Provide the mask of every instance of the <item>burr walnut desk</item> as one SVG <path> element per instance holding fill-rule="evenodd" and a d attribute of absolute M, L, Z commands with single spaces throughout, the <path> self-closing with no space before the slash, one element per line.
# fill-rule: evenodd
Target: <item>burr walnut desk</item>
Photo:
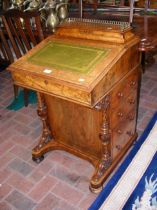
<path fill-rule="evenodd" d="M 33 160 L 40 162 L 46 152 L 56 149 L 61 149 L 76 155 L 89 161 L 94 165 L 95 169 L 94 173 L 90 181 L 90 189 L 97 193 L 102 187 L 104 181 L 119 162 L 131 145 L 137 136 L 136 129 L 136 121 L 138 88 L 140 71 L 140 54 L 138 49 L 139 39 L 132 33 L 131 29 L 127 23 L 104 21 L 97 21 L 74 19 L 70 19 L 61 25 L 55 34 L 49 37 L 42 42 L 17 61 L 8 67 L 12 74 L 13 80 L 16 85 L 32 89 L 37 91 L 38 101 L 38 114 L 43 124 L 42 134 L 38 144 L 32 151 Z"/>

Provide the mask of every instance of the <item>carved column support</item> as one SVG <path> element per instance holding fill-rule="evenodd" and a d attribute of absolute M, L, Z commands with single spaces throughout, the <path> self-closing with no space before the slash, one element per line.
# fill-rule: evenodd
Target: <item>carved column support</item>
<path fill-rule="evenodd" d="M 99 166 L 101 170 L 100 170 L 98 174 L 100 173 L 100 177 L 101 176 L 105 169 L 106 170 L 111 164 L 111 155 L 109 151 L 110 137 L 110 132 L 108 116 L 106 115 L 108 115 L 106 111 L 103 111 L 103 122 L 100 132 L 99 137 L 102 143 L 102 157 L 101 162 Z"/>
<path fill-rule="evenodd" d="M 109 111 L 110 99 L 109 95 L 107 95 L 97 104 L 95 108 L 98 110 L 102 111 L 102 125 L 100 129 L 99 137 L 102 143 L 102 156 L 98 166 L 96 172 L 92 178 L 90 189 L 94 192 L 100 191 L 100 190 L 102 187 L 103 180 L 103 176 L 105 172 L 109 167 L 111 165 L 112 159 L 111 161 L 110 144 L 110 140 L 111 136 L 110 134 L 109 115 Z"/>
<path fill-rule="evenodd" d="M 51 131 L 50 131 L 48 123 L 47 110 L 44 99 L 44 95 L 43 97 L 42 93 L 37 92 L 38 106 L 37 112 L 42 122 L 43 128 L 42 134 L 39 141 L 38 145 L 35 147 L 33 151 L 36 152 L 38 151 L 46 144 L 52 139 Z"/>

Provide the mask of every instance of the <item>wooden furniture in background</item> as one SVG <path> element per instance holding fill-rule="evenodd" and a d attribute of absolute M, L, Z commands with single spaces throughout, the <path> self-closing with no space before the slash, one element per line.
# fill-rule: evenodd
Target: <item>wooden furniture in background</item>
<path fill-rule="evenodd" d="M 13 9 L 11 10 L 5 11 L 1 17 L 2 19 L 3 30 L 8 40 L 6 41 L 10 41 L 9 43 L 10 53 L 11 51 L 15 59 L 9 59 L 11 64 L 14 60 L 19 58 L 35 46 L 41 41 L 44 39 L 40 18 L 40 14 L 37 12 L 24 12 L 17 10 Z M 29 105 L 28 104 L 28 90 L 24 88 L 24 96 L 25 106 Z M 15 85 L 14 86 L 15 97 L 17 97 L 18 93 L 18 87 L 19 86 Z"/>
<path fill-rule="evenodd" d="M 137 104 L 139 86 L 140 66 L 140 54 L 138 50 L 139 40 L 131 31 L 129 24 L 120 22 L 116 24 L 108 22 L 75 19 L 71 19 L 61 25 L 55 34 L 46 39 L 13 64 L 10 65 L 8 69 L 11 73 L 15 84 L 21 86 L 38 91 L 38 114 L 43 124 L 42 135 L 37 146 L 33 149 L 32 154 L 33 160 L 39 162 L 43 159 L 43 155 L 50 150 L 61 149 L 69 152 L 85 159 L 91 162 L 95 168 L 94 173 L 90 181 L 90 188 L 93 192 L 97 192 L 101 190 L 104 182 L 133 143 L 137 136 L 136 130 Z"/>
<path fill-rule="evenodd" d="M 2 28 L 1 24 L 0 26 L 0 65 L 1 69 L 3 66 L 4 68 L 8 66 L 8 65 L 14 61 L 14 58 L 12 53 L 10 49 L 10 46 L 8 42 L 8 38 L 7 38 L 5 33 L 4 32 L 4 28 Z"/>
<path fill-rule="evenodd" d="M 139 51 L 142 52 L 142 61 L 143 71 L 145 71 L 145 63 L 149 62 L 150 59 L 152 63 L 153 56 L 153 53 L 156 52 L 157 46 L 157 35 L 156 37 L 157 31 L 157 27 L 153 27 L 157 25 L 157 16 L 155 15 L 142 15 L 140 16 L 134 16 L 133 30 L 136 35 L 139 36 L 140 40 Z"/>
<path fill-rule="evenodd" d="M 9 8 L 10 6 L 10 2 L 11 4 L 10 0 L 0 0 L 0 10 L 5 10 Z"/>
<path fill-rule="evenodd" d="M 77 13 L 75 13 L 76 16 L 82 18 L 80 17 L 84 17 L 85 18 L 89 13 L 89 16 L 93 13 L 97 12 L 98 9 L 103 8 L 101 9 L 109 7 L 110 8 L 115 7 L 113 8 L 118 7 L 122 7 L 125 5 L 125 1 L 123 0 L 118 1 L 114 0 L 103 0 L 105 1 L 97 0 L 74 0 L 76 1 L 70 0 L 69 3 L 70 7 L 75 8 L 74 11 L 77 7 L 78 9 Z M 70 11 L 72 11 L 71 9 Z"/>
<path fill-rule="evenodd" d="M 140 0 L 137 2 L 137 6 L 139 7 L 143 7 L 147 9 L 147 8 L 151 8 L 152 9 L 157 8 L 157 1 L 155 0 Z"/>
<path fill-rule="evenodd" d="M 157 15 L 153 15 L 152 11 L 150 11 L 146 12 L 145 8 L 143 6 L 143 11 L 139 12 L 137 12 L 134 14 L 132 26 L 133 28 L 133 32 L 138 36 L 140 40 L 139 51 L 141 52 L 142 56 L 142 63 L 143 71 L 145 71 L 145 63 L 149 63 L 153 61 L 153 55 L 156 51 L 157 47 L 157 35 L 156 37 L 157 31 L 157 27 L 153 27 L 157 25 Z M 90 18 L 94 18 L 99 20 L 118 21 L 129 21 L 129 13 L 127 12 L 122 12 L 121 10 L 117 11 L 107 10 L 109 11 L 99 11 L 96 13 L 90 16 Z M 90 14 L 87 14 L 87 18 L 89 15 Z"/>

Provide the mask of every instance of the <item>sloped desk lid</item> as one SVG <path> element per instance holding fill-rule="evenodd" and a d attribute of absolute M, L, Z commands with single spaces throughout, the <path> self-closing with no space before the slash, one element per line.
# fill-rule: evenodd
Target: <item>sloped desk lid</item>
<path fill-rule="evenodd" d="M 77 45 L 53 41 L 49 41 L 48 43 L 31 56 L 28 59 L 28 61 L 35 65 L 46 66 L 51 69 L 51 68 L 60 69 L 64 71 L 70 71 L 74 73 L 79 73 L 86 74 L 93 70 L 99 62 L 100 62 L 106 57 L 110 50 L 111 49 L 105 48 L 103 48 L 84 45 Z"/>
<path fill-rule="evenodd" d="M 68 86 L 86 90 L 89 93 L 94 87 L 103 77 L 113 64 L 113 61 L 116 62 L 124 51 L 124 46 L 122 45 L 114 46 L 116 45 L 109 45 L 102 42 L 81 40 L 79 39 L 70 39 L 59 38 L 54 36 L 50 36 L 35 47 L 31 50 L 25 55 L 14 63 L 10 65 L 9 69 L 12 71 L 19 70 L 24 73 L 33 74 L 37 76 L 51 79 Z"/>
<path fill-rule="evenodd" d="M 32 89 L 62 98 L 73 101 L 77 103 L 83 104 L 87 106 L 92 107 L 96 104 L 100 97 L 99 94 L 93 96 L 92 92 L 98 84 L 106 80 L 108 84 L 106 86 L 102 85 L 103 87 L 103 93 L 107 92 L 120 76 L 121 75 L 117 72 L 119 76 L 117 77 L 114 76 L 116 69 L 112 67 L 115 66 L 117 62 L 126 51 L 127 50 L 127 46 L 123 44 L 118 44 L 114 45 L 99 41 L 71 38 L 70 39 L 53 35 L 43 41 L 31 50 L 25 55 L 7 68 L 12 72 L 13 79 L 15 84 Z M 132 44 L 138 41 L 139 40 L 135 39 Z M 113 69 L 111 73 L 109 73 L 111 68 Z M 109 75 L 113 74 L 113 76 L 109 76 Z"/>

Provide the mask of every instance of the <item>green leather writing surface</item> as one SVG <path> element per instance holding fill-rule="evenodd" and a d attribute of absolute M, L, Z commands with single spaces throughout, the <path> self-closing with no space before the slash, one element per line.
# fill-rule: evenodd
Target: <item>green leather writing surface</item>
<path fill-rule="evenodd" d="M 103 58 L 105 58 L 109 49 L 105 48 L 99 48 L 88 46 L 81 46 L 56 42 L 48 42 L 44 47 L 35 53 L 30 57 L 29 56 L 28 61 L 36 65 L 44 66 L 52 68 L 54 67 L 54 68 L 62 70 L 69 70 L 75 72 L 83 73 L 87 73 L 93 69 Z"/>

